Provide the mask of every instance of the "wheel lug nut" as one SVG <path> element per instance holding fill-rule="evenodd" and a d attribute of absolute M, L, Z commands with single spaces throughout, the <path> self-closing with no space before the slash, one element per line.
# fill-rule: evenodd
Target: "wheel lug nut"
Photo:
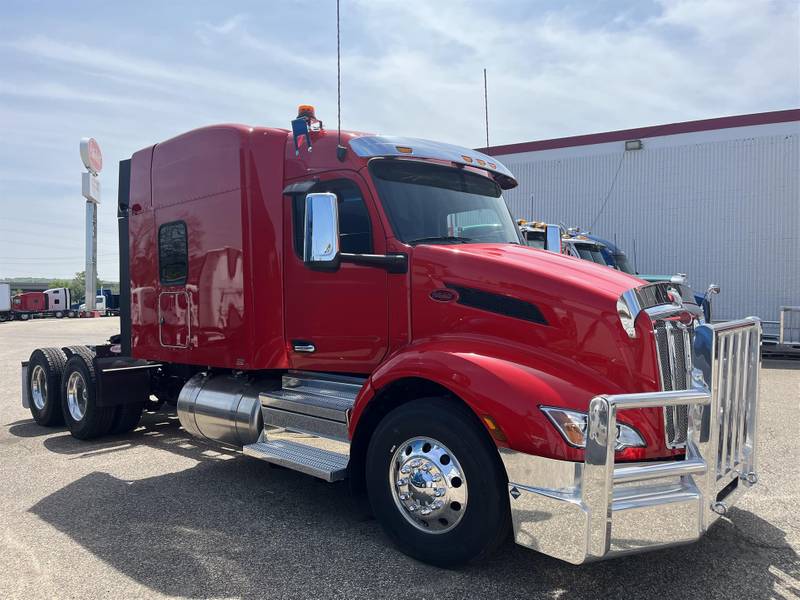
<path fill-rule="evenodd" d="M 397 486 L 405 486 L 408 482 L 407 478 L 401 478 L 396 481 Z"/>
<path fill-rule="evenodd" d="M 420 466 L 421 462 L 419 459 L 414 459 L 410 464 L 410 465 L 412 468 L 416 468 Z"/>
<path fill-rule="evenodd" d="M 408 494 L 407 494 L 404 493 L 399 495 L 399 499 L 402 501 L 404 501 L 408 499 Z"/>
<path fill-rule="evenodd" d="M 436 497 L 440 497 L 444 495 L 445 494 L 445 490 L 442 488 L 435 488 L 435 492 L 434 492 Z"/>
<path fill-rule="evenodd" d="M 431 509 L 429 508 L 423 508 L 419 513 L 425 516 L 430 515 L 431 511 Z"/>
<path fill-rule="evenodd" d="M 431 465 L 427 463 L 422 466 L 422 470 L 428 472 L 426 471 L 430 471 L 431 467 Z"/>
<path fill-rule="evenodd" d="M 400 470 L 402 474 L 409 474 L 411 469 L 410 468 L 408 465 L 404 465 Z"/>
<path fill-rule="evenodd" d="M 407 507 L 410 512 L 415 512 L 417 509 L 418 508 L 417 505 L 413 504 Z"/>
<path fill-rule="evenodd" d="M 441 480 L 442 479 L 441 475 L 437 474 L 435 474 L 432 476 L 432 480 L 435 482 L 437 482 Z"/>
<path fill-rule="evenodd" d="M 432 505 L 434 509 L 439 509 L 443 507 L 443 503 L 441 500 L 437 500 Z"/>

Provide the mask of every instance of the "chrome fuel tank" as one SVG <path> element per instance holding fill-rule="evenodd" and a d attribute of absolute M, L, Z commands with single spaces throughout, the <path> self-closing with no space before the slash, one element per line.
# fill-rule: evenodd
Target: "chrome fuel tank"
<path fill-rule="evenodd" d="M 184 429 L 194 436 L 222 443 L 241 446 L 256 442 L 263 428 L 263 420 L 256 382 L 246 377 L 226 375 L 212 376 L 205 373 L 199 373 L 190 379 L 182 388 L 177 403 L 177 411 L 180 422 Z"/>

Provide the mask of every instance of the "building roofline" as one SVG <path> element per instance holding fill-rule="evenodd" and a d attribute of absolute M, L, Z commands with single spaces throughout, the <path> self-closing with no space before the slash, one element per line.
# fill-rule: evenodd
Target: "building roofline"
<path fill-rule="evenodd" d="M 800 121 L 800 108 L 783 110 L 682 122 L 583 135 L 487 147 L 475 149 L 491 156 L 495 156 L 526 152 L 587 145 L 696 132 L 766 124 Z"/>

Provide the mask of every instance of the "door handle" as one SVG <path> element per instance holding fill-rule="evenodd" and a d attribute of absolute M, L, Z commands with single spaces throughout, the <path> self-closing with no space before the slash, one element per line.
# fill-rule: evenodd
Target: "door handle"
<path fill-rule="evenodd" d="M 302 340 L 292 340 L 293 351 L 300 353 L 312 353 L 316 351 L 316 348 L 314 344 L 308 341 Z"/>

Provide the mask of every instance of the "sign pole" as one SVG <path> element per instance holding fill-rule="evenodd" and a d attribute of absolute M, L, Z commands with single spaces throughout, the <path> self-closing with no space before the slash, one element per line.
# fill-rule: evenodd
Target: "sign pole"
<path fill-rule="evenodd" d="M 98 175 L 102 168 L 102 155 L 98 144 L 94 138 L 82 138 L 80 144 L 80 150 L 81 158 L 87 171 L 82 174 L 82 194 L 86 200 L 86 231 L 85 245 L 86 249 L 85 266 L 85 304 L 87 312 L 92 312 L 96 310 L 97 268 L 97 205 L 100 201 L 100 186 Z"/>
<path fill-rule="evenodd" d="M 86 201 L 86 238 L 85 245 L 86 249 L 85 264 L 85 302 L 87 311 L 94 311 L 96 308 L 96 290 L 97 268 L 97 206 L 95 202 Z"/>

